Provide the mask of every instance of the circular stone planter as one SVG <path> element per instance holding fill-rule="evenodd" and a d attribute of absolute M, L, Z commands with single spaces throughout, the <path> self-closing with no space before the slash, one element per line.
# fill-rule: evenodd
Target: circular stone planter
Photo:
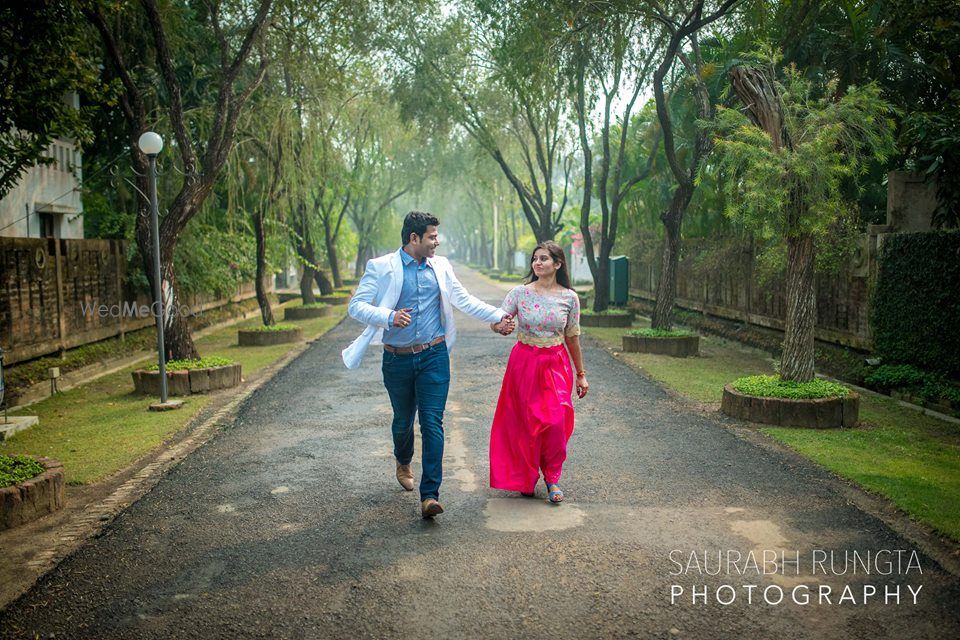
<path fill-rule="evenodd" d="M 239 385 L 241 381 L 241 367 L 239 363 L 222 366 L 188 370 L 167 371 L 167 385 L 168 395 L 173 396 L 177 395 L 182 396 L 233 387 Z M 132 373 L 136 392 L 146 395 L 160 395 L 160 377 L 158 371 L 137 370 Z"/>
<path fill-rule="evenodd" d="M 858 419 L 860 396 L 853 392 L 842 398 L 794 399 L 751 396 L 736 391 L 730 383 L 724 387 L 721 405 L 721 411 L 729 416 L 752 422 L 774 425 L 824 429 L 829 428 L 851 428 L 857 425 Z"/>
<path fill-rule="evenodd" d="M 37 458 L 38 462 L 43 465 L 45 470 L 41 474 L 19 484 L 0 489 L 0 530 L 8 529 L 24 524 L 61 509 L 64 505 L 64 469 L 60 462 L 47 458 Z"/>
<path fill-rule="evenodd" d="M 622 347 L 624 352 L 647 353 L 665 355 L 675 357 L 684 357 L 695 356 L 699 354 L 699 348 L 700 336 L 689 336 L 659 337 L 624 335 L 622 338 Z"/>
<path fill-rule="evenodd" d="M 328 315 L 331 311 L 329 306 L 311 307 L 306 308 L 300 307 L 289 308 L 284 310 L 284 320 L 302 320 L 318 318 Z"/>
<path fill-rule="evenodd" d="M 272 331 L 238 330 L 238 340 L 240 346 L 268 346 L 287 343 L 298 342 L 303 339 L 303 329 L 298 327 L 296 328 Z"/>
<path fill-rule="evenodd" d="M 580 325 L 586 327 L 621 328 L 630 327 L 634 320 L 634 314 L 631 312 L 626 314 L 608 315 L 602 315 L 582 314 L 580 320 Z"/>
<path fill-rule="evenodd" d="M 344 305 L 348 304 L 350 300 L 350 296 L 322 295 L 314 297 L 317 302 L 333 305 Z"/>

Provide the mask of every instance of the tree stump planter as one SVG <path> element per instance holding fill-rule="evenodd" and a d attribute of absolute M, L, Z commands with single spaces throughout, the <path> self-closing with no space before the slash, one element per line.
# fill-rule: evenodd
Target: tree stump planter
<path fill-rule="evenodd" d="M 604 315 L 582 314 L 580 320 L 580 325 L 586 327 L 617 328 L 623 328 L 630 327 L 634 320 L 634 314 L 631 312 L 626 314 Z"/>
<path fill-rule="evenodd" d="M 624 352 L 647 353 L 665 355 L 673 357 L 684 357 L 695 356 L 699 354 L 699 348 L 700 336 L 692 336 L 656 337 L 645 336 L 623 335 L 622 340 L 622 348 Z"/>
<path fill-rule="evenodd" d="M 727 383 L 724 388 L 720 411 L 729 416 L 752 422 L 773 425 L 823 429 L 832 428 L 851 428 L 856 426 L 858 419 L 860 396 L 853 392 L 842 398 L 794 399 L 752 396 L 740 393 Z"/>
<path fill-rule="evenodd" d="M 348 304 L 350 300 L 350 296 L 322 295 L 315 297 L 316 301 L 322 303 L 333 305 L 344 305 Z"/>
<path fill-rule="evenodd" d="M 287 329 L 272 331 L 244 330 L 238 330 L 238 340 L 239 346 L 269 346 L 288 343 L 298 342 L 303 340 L 303 329 L 298 327 L 293 329 Z"/>
<path fill-rule="evenodd" d="M 284 320 L 301 320 L 314 319 L 328 315 L 331 311 L 329 306 L 321 307 L 299 307 L 289 308 L 284 310 Z"/>
<path fill-rule="evenodd" d="M 222 366 L 188 370 L 167 371 L 167 387 L 168 395 L 173 396 L 177 395 L 182 396 L 233 387 L 239 385 L 241 381 L 241 367 L 239 363 Z M 158 371 L 137 370 L 132 373 L 136 392 L 145 395 L 153 395 L 158 396 L 160 392 L 160 379 Z"/>
<path fill-rule="evenodd" d="M 56 460 L 41 457 L 36 459 L 45 469 L 41 474 L 19 484 L 0 489 L 0 530 L 9 529 L 37 519 L 49 513 L 55 512 L 64 506 L 64 466 Z"/>

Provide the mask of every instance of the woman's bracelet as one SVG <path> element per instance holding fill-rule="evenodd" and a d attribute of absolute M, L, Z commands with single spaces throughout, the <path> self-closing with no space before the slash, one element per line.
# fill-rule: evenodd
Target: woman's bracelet
<path fill-rule="evenodd" d="M 581 370 L 577 371 L 577 377 L 585 376 L 586 372 L 585 370 Z"/>

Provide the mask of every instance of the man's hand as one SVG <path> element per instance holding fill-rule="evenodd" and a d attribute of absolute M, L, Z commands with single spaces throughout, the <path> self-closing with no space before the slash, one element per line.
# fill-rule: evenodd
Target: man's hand
<path fill-rule="evenodd" d="M 393 322 L 393 326 L 402 328 L 408 326 L 411 321 L 411 316 L 409 312 L 412 311 L 412 308 L 405 308 L 397 310 L 394 316 Z"/>
<path fill-rule="evenodd" d="M 505 314 L 500 322 L 493 325 L 493 330 L 505 336 L 513 332 L 516 326 L 515 319 L 509 314 Z"/>

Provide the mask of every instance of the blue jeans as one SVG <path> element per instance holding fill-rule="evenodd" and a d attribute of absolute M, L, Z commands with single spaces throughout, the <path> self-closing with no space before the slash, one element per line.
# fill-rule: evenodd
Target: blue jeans
<path fill-rule="evenodd" d="M 448 351 L 445 343 L 441 343 L 418 354 L 398 354 L 384 351 L 382 365 L 384 384 L 388 392 L 394 413 L 392 428 L 395 457 L 400 464 L 410 464 L 414 451 L 414 434 L 413 425 L 415 416 L 418 412 L 422 442 L 422 473 L 420 485 L 420 499 L 439 499 L 439 489 L 442 479 L 442 463 L 444 444 L 443 415 L 450 382 L 450 369 Z"/>

